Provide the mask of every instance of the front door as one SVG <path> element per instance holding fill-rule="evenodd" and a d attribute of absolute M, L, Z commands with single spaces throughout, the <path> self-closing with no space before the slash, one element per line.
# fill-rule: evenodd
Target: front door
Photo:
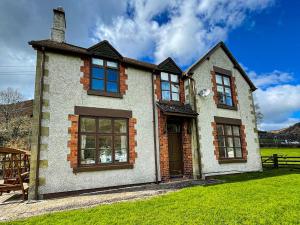
<path fill-rule="evenodd" d="M 172 123 L 168 123 L 168 142 L 169 162 L 169 167 L 170 177 L 175 177 L 182 176 L 182 165 L 183 167 L 182 158 L 181 140 L 180 125 L 181 124 Z"/>

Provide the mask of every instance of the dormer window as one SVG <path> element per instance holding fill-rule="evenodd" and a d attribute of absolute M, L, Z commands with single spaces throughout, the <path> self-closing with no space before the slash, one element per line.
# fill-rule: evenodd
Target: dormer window
<path fill-rule="evenodd" d="M 178 75 L 161 72 L 161 84 L 162 100 L 167 101 L 179 101 L 179 79 Z"/>
<path fill-rule="evenodd" d="M 91 90 L 97 91 L 105 93 L 119 93 L 119 67 L 117 62 L 105 60 L 97 58 L 92 58 L 91 77 Z"/>

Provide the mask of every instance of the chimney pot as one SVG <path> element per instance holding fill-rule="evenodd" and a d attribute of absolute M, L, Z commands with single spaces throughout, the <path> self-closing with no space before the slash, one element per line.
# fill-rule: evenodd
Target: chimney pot
<path fill-rule="evenodd" d="M 63 8 L 61 7 L 56 8 L 58 9 L 53 9 L 53 14 L 54 12 L 53 18 L 53 22 L 51 32 L 51 40 L 59 42 L 65 42 L 65 34 L 66 26 L 65 13 Z"/>

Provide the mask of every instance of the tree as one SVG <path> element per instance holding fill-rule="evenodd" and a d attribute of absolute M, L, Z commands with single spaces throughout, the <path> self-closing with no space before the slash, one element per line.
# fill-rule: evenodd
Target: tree
<path fill-rule="evenodd" d="M 29 137 L 31 133 L 31 117 L 23 113 L 23 102 L 24 98 L 20 92 L 11 88 L 6 88 L 8 89 L 0 91 L 0 139 L 8 146 L 17 147 L 21 148 L 22 147 L 29 147 Z"/>
<path fill-rule="evenodd" d="M 262 123 L 264 116 L 261 111 L 260 108 L 259 104 L 257 103 L 256 102 L 255 107 L 256 121 L 258 126 Z"/>

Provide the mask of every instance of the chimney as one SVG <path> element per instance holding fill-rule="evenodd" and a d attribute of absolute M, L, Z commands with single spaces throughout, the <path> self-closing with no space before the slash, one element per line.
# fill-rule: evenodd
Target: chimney
<path fill-rule="evenodd" d="M 56 8 L 58 9 L 53 9 L 54 14 L 53 17 L 53 23 L 51 31 L 51 40 L 54 41 L 61 42 L 65 42 L 65 32 L 66 26 L 65 13 L 63 8 L 61 7 Z"/>

